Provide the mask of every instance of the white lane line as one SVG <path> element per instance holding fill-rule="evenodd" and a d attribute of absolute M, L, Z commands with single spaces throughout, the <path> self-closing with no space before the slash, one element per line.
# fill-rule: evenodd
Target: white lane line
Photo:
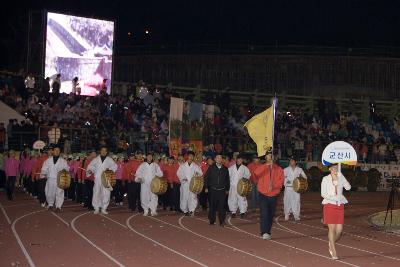
<path fill-rule="evenodd" d="M 71 226 L 74 231 L 83 239 L 88 243 L 99 251 L 109 259 L 119 266 L 122 267 L 124 267 L 124 265 L 118 261 L 106 252 L 91 241 L 85 236 L 80 232 L 77 229 L 75 225 L 76 221 L 81 217 L 90 213 L 91 212 L 86 212 L 74 217 L 74 218 L 71 223 Z"/>
<path fill-rule="evenodd" d="M 60 220 L 68 227 L 70 227 L 70 224 L 54 212 L 51 212 L 52 216 L 53 215 Z"/>
<path fill-rule="evenodd" d="M 36 203 L 22 204 L 8 205 L 2 207 L 7 208 L 18 207 L 25 206 L 38 205 L 38 203 L 34 202 Z"/>
<path fill-rule="evenodd" d="M 11 225 L 11 221 L 2 204 L 0 202 L 0 208 L 2 211 L 2 212 L 4 215 L 9 225 L 10 223 Z"/>
<path fill-rule="evenodd" d="M 395 257 L 388 256 L 383 254 L 370 251 L 363 249 L 358 248 L 343 244 L 339 243 L 336 243 L 336 245 L 348 248 L 355 250 L 364 252 L 370 254 L 385 258 L 397 261 L 400 261 L 400 259 Z M 308 237 L 312 239 L 318 240 L 322 242 L 328 243 L 328 241 L 320 238 L 309 235 L 296 231 L 286 227 L 279 223 L 279 217 L 281 216 L 278 216 L 275 220 L 278 225 L 283 228 L 293 233 L 301 236 Z"/>
<path fill-rule="evenodd" d="M 127 229 L 128 227 L 125 225 L 124 225 L 121 223 L 111 218 L 109 218 L 109 217 L 102 214 L 101 215 L 101 216 L 119 225 L 122 227 Z"/>
<path fill-rule="evenodd" d="M 229 248 L 235 251 L 237 251 L 252 257 L 254 257 L 260 260 L 279 266 L 284 267 L 286 266 L 259 256 L 252 253 L 247 252 L 235 247 L 231 246 L 227 244 L 208 237 L 204 236 L 193 231 L 189 229 L 183 225 L 182 220 L 185 217 L 183 216 L 179 218 L 179 224 L 182 228 L 191 233 L 197 236 L 215 243 Z"/>
<path fill-rule="evenodd" d="M 287 247 L 297 250 L 316 256 L 328 259 L 329 260 L 331 260 L 331 258 L 324 255 L 319 254 L 314 252 L 303 249 L 289 245 L 275 240 L 268 240 L 268 242 L 271 242 Z M 230 225 L 235 229 L 239 231 L 247 234 L 253 237 L 260 239 L 262 239 L 262 237 L 246 231 L 237 227 L 231 223 L 231 218 L 229 218 L 228 221 L 229 225 Z M 340 262 L 354 267 L 360 267 L 360 266 L 345 262 L 341 260 L 336 260 L 336 262 Z M 283 229 L 278 228 L 274 227 L 276 229 L 281 230 Z M 282 230 L 284 231 L 288 232 L 290 231 Z"/>
<path fill-rule="evenodd" d="M 40 211 L 36 211 L 28 213 L 17 218 L 12 224 L 11 228 L 14 235 L 24 255 L 28 262 L 30 267 L 35 267 L 35 265 L 33 261 L 22 242 L 18 233 L 17 232 L 15 227 L 18 221 L 28 216 L 41 212 L 45 211 L 43 210 L 38 210 Z"/>
<path fill-rule="evenodd" d="M 142 237 L 174 253 L 192 262 L 204 267 L 208 267 L 208 266 L 194 259 L 175 250 L 153 239 L 137 231 L 131 226 L 130 221 L 135 217 L 142 214 L 135 214 L 126 219 L 126 225 L 129 229 L 130 230 Z"/>
<path fill-rule="evenodd" d="M 350 236 L 375 242 L 387 245 L 392 246 L 400 247 L 400 245 L 383 241 L 377 240 L 371 238 L 365 237 L 347 232 L 343 231 L 344 234 Z M 311 228 L 325 231 L 325 233 L 327 229 L 325 228 L 320 227 L 303 223 L 299 222 L 294 222 L 290 221 L 289 223 L 297 225 L 302 225 Z"/>

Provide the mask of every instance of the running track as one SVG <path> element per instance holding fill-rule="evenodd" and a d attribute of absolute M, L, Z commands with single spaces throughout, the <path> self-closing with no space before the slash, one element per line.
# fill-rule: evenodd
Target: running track
<path fill-rule="evenodd" d="M 195 218 L 185 217 L 161 210 L 156 218 L 144 217 L 140 214 L 128 212 L 126 207 L 111 207 L 107 216 L 97 215 L 88 212 L 74 202 L 66 201 L 62 213 L 52 213 L 40 207 L 34 199 L 21 192 L 17 194 L 15 200 L 10 203 L 0 191 L 0 266 L 187 266 L 359 266 L 400 266 L 400 235 L 380 232 L 368 224 L 368 216 L 374 213 L 385 209 L 388 197 L 388 192 L 371 193 L 359 192 L 347 194 L 350 203 L 346 208 L 345 233 L 337 247 L 340 260 L 336 261 L 331 260 L 328 252 L 327 231 L 321 223 L 321 212 L 320 197 L 318 193 L 305 193 L 302 198 L 302 219 L 298 224 L 292 221 L 286 222 L 282 219 L 282 207 L 280 202 L 272 233 L 273 239 L 267 242 L 259 238 L 258 212 L 249 213 L 246 219 L 227 219 L 227 227 L 209 226 L 205 212 L 198 212 Z"/>

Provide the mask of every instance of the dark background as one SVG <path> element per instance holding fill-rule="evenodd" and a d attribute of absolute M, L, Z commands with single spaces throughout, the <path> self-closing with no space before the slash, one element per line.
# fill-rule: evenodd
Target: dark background
<path fill-rule="evenodd" d="M 5 0 L 0 10 L 1 27 L 0 44 L 1 58 L 0 67 L 14 66 L 17 61 L 23 61 L 26 57 L 26 40 L 28 25 L 28 10 L 38 11 L 43 9 L 63 13 L 116 20 L 117 26 L 115 43 L 116 48 L 128 45 L 157 44 L 225 44 L 306 45 L 351 47 L 392 46 L 400 46 L 399 36 L 400 16 L 400 2 L 393 0 L 384 1 L 358 0 L 336 1 L 320 0 L 304 1 L 298 0 L 224 1 L 220 0 L 208 1 L 187 0 L 183 1 L 168 0 L 160 1 L 145 0 L 141 1 L 104 0 L 88 1 L 13 1 Z M 149 36 L 144 33 L 145 29 L 151 30 Z M 128 31 L 133 34 L 128 37 Z"/>

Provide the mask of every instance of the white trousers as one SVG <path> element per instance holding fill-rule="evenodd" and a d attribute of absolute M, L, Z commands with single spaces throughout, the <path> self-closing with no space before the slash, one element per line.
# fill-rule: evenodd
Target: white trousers
<path fill-rule="evenodd" d="M 230 189 L 228 199 L 228 203 L 229 209 L 231 213 L 236 213 L 237 209 L 239 208 L 240 213 L 245 213 L 247 212 L 248 204 L 247 199 L 244 197 L 240 196 L 237 192 L 237 185 L 230 185 Z"/>
<path fill-rule="evenodd" d="M 294 191 L 292 187 L 285 187 L 284 196 L 284 211 L 285 217 L 289 216 L 291 212 L 294 216 L 296 220 L 300 218 L 300 194 Z"/>
<path fill-rule="evenodd" d="M 105 188 L 100 180 L 96 181 L 95 179 L 94 184 L 93 191 L 92 204 L 94 208 L 94 209 L 98 210 L 100 208 L 103 210 L 107 210 L 110 200 L 110 190 Z"/>
<path fill-rule="evenodd" d="M 150 184 L 144 183 L 142 183 L 141 186 L 140 196 L 141 198 L 141 205 L 143 209 L 145 212 L 149 210 L 150 208 L 151 213 L 155 213 L 157 209 L 158 203 L 158 196 L 155 194 L 151 192 Z"/>
<path fill-rule="evenodd" d="M 64 190 L 59 188 L 57 185 L 57 179 L 55 178 L 48 178 L 46 182 L 45 190 L 46 200 L 49 206 L 53 207 L 55 203 L 56 208 L 61 208 L 63 204 L 64 200 Z"/>
<path fill-rule="evenodd" d="M 180 191 L 180 206 L 181 210 L 185 213 L 190 212 L 194 212 L 198 204 L 198 202 L 197 195 L 193 193 L 189 190 L 189 182 L 185 182 L 181 184 Z"/>

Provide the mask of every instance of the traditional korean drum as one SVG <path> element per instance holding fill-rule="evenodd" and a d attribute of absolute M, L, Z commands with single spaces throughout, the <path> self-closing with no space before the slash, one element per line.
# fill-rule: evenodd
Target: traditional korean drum
<path fill-rule="evenodd" d="M 252 185 L 250 180 L 248 179 L 243 178 L 241 179 L 240 179 L 237 185 L 237 192 L 240 196 L 245 197 L 246 197 L 251 193 L 252 189 Z"/>
<path fill-rule="evenodd" d="M 307 191 L 308 187 L 308 183 L 307 179 L 306 179 L 302 177 L 299 177 L 293 180 L 293 190 L 298 193 L 303 193 Z"/>
<path fill-rule="evenodd" d="M 168 186 L 167 180 L 165 178 L 156 176 L 152 179 L 150 187 L 151 188 L 151 192 L 157 195 L 161 195 L 165 193 L 166 193 Z"/>
<path fill-rule="evenodd" d="M 191 180 L 189 185 L 189 189 L 192 193 L 197 194 L 201 193 L 203 189 L 204 185 L 204 180 L 202 176 L 193 176 Z"/>
<path fill-rule="evenodd" d="M 106 188 L 111 188 L 111 189 L 115 186 L 116 182 L 116 177 L 115 172 L 114 172 L 111 170 L 104 170 L 101 176 L 102 185 Z"/>
<path fill-rule="evenodd" d="M 70 173 L 66 170 L 60 170 L 62 171 L 58 172 L 57 179 L 57 186 L 61 189 L 66 189 L 70 187 L 71 182 L 71 178 Z"/>

